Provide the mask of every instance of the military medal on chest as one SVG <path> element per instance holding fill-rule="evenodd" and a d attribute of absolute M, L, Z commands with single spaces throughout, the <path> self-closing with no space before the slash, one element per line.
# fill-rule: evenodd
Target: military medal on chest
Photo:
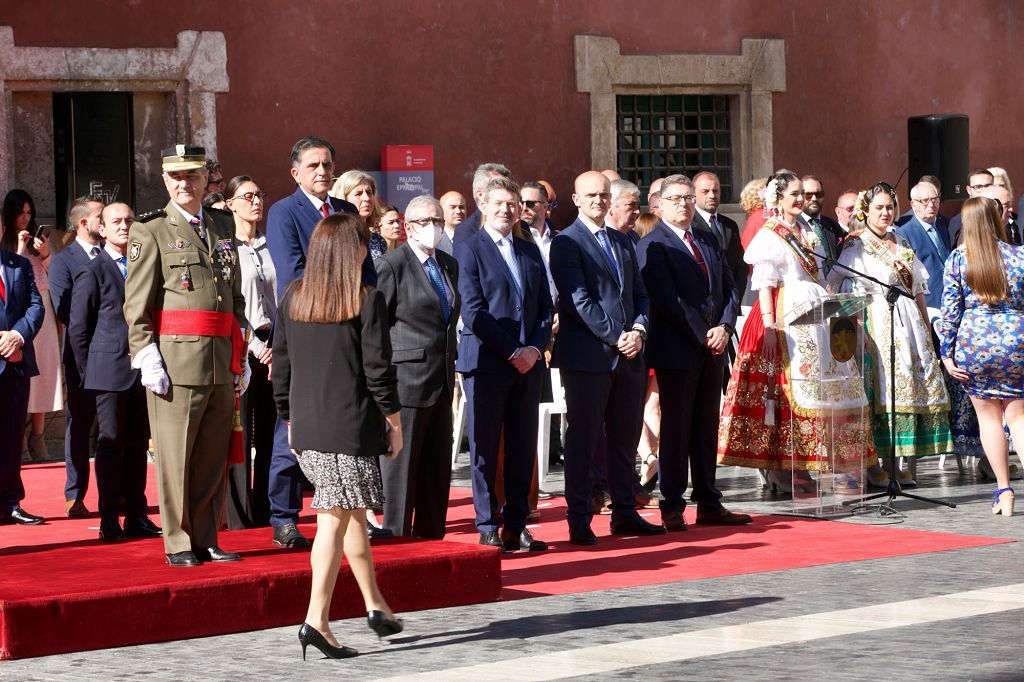
<path fill-rule="evenodd" d="M 183 257 L 181 263 L 180 280 L 182 288 L 188 290 L 192 289 L 192 282 L 187 262 Z"/>
<path fill-rule="evenodd" d="M 220 240 L 215 247 L 215 252 L 216 264 L 225 282 L 230 283 L 233 273 L 235 263 L 236 253 L 233 247 L 231 240 Z"/>

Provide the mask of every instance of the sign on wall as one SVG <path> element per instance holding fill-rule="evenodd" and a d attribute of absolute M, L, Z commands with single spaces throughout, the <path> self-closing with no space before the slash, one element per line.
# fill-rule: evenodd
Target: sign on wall
<path fill-rule="evenodd" d="M 381 183 L 381 193 L 385 201 L 394 205 L 403 213 L 410 200 L 416 196 L 434 193 L 434 158 L 432 145 L 384 145 L 381 149 L 381 164 L 383 179 Z"/>

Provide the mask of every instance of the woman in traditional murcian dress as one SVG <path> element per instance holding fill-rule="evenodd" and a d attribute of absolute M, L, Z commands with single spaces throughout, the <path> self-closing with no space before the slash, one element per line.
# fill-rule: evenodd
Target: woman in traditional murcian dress
<path fill-rule="evenodd" d="M 743 258 L 753 267 L 750 284 L 759 297 L 744 325 L 723 408 L 718 443 L 718 463 L 764 469 L 773 488 L 790 491 L 790 474 L 781 473 L 791 469 L 794 492 L 811 492 L 815 488 L 808 471 L 851 471 L 876 463 L 868 429 L 863 425 L 867 402 L 862 383 L 857 380 L 856 358 L 840 361 L 819 351 L 828 347 L 823 328 L 813 324 L 793 324 L 828 296 L 817 261 L 804 250 L 822 251 L 812 230 L 796 222 L 804 204 L 801 179 L 789 171 L 780 171 L 770 179 L 765 191 L 765 203 L 772 216 L 752 240 Z"/>
<path fill-rule="evenodd" d="M 885 461 L 892 447 L 890 412 L 894 413 L 896 425 L 896 457 L 920 457 L 954 452 L 949 423 L 949 401 L 938 358 L 933 345 L 925 300 L 929 286 L 939 286 L 939 282 L 929 283 L 927 271 L 908 242 L 892 230 L 897 204 L 895 189 L 882 181 L 860 194 L 850 223 L 851 232 L 845 241 L 838 262 L 887 284 L 897 287 L 914 297 L 899 296 L 895 304 L 895 375 L 890 366 L 890 314 L 885 289 L 875 282 L 857 277 L 838 267 L 832 269 L 828 278 L 830 289 L 866 294 L 871 299 L 865 317 L 868 351 L 864 371 L 867 395 L 869 399 L 873 439 L 877 455 Z M 914 485 L 909 471 L 899 471 L 898 476 L 901 485 Z M 896 388 L 895 410 L 891 405 L 891 379 L 894 375 Z"/>

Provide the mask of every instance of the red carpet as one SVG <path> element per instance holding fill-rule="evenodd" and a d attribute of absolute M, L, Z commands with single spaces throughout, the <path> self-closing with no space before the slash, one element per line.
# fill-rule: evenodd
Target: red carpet
<path fill-rule="evenodd" d="M 272 548 L 269 528 L 221 533 L 220 546 L 244 554 L 241 563 L 207 564 L 197 568 L 172 569 L 164 563 L 162 540 L 138 540 L 112 544 L 100 543 L 97 538 L 98 518 L 75 520 L 63 518 L 64 467 L 62 463 L 27 466 L 23 473 L 28 495 L 23 504 L 28 511 L 48 517 L 43 527 L 0 526 L 0 660 L 252 630 L 302 623 L 310 595 L 309 552 Z M 491 601 L 500 598 L 500 562 L 498 550 L 457 543 L 397 539 L 375 543 L 373 550 L 378 581 L 391 606 L 400 612 Z M 331 618 L 348 618 L 366 612 L 354 580 L 344 563 L 332 604 Z M 85 500 L 91 511 L 97 509 L 94 491 Z M 315 534 L 315 524 L 301 525 L 308 538 Z M 156 501 L 151 467 L 149 502 Z M 457 585 L 459 589 L 437 589 L 446 585 Z"/>
<path fill-rule="evenodd" d="M 503 600 L 583 592 L 804 567 L 917 554 L 1013 542 L 1009 540 L 846 523 L 788 516 L 757 515 L 751 525 L 735 527 L 695 526 L 695 510 L 688 508 L 685 517 L 691 528 L 686 532 L 650 537 L 617 537 L 609 535 L 609 516 L 595 516 L 592 525 L 599 543 L 589 548 L 569 545 L 563 498 L 541 502 L 542 522 L 530 528 L 536 537 L 550 543 L 551 550 L 544 553 L 506 555 L 502 562 Z M 469 490 L 453 488 L 447 539 L 469 543 L 479 540 L 472 523 L 473 509 Z M 640 510 L 652 523 L 660 521 L 660 513 L 655 509 Z"/>

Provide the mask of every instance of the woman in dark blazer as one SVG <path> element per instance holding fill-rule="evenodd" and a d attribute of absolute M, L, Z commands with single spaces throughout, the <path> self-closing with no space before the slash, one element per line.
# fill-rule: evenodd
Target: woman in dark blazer
<path fill-rule="evenodd" d="M 310 240 L 305 277 L 290 284 L 280 304 L 273 342 L 274 396 L 280 417 L 288 424 L 290 444 L 303 472 L 316 488 L 311 507 L 317 510 L 317 531 L 311 552 L 312 588 L 306 619 L 298 634 L 304 653 L 310 643 L 331 659 L 355 656 L 357 651 L 339 644 L 329 628 L 329 609 L 343 550 L 368 609 L 368 624 L 380 637 L 402 632 L 403 624 L 392 612 L 376 585 L 370 547 L 365 528 L 366 509 L 383 506 L 383 494 L 378 458 L 381 454 L 394 458 L 403 447 L 396 373 L 391 361 L 390 337 L 384 296 L 378 291 L 361 283 L 361 264 L 366 255 L 370 232 L 357 216 L 337 212 L 319 222 Z"/>

